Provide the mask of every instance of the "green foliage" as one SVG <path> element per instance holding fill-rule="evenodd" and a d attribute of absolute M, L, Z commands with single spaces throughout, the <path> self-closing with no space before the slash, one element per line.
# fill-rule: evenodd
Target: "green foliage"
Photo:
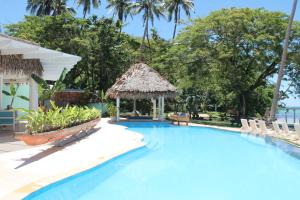
<path fill-rule="evenodd" d="M 58 107 L 51 101 L 52 108 L 45 112 L 40 107 L 37 111 L 21 109 L 21 111 L 27 113 L 20 117 L 21 120 L 27 120 L 26 129 L 29 134 L 35 134 L 45 132 L 62 129 L 78 125 L 98 118 L 101 116 L 100 111 L 95 108 L 81 107 L 74 106 Z"/>
<path fill-rule="evenodd" d="M 106 91 L 115 81 L 136 59 L 136 51 L 139 47 L 139 43 L 134 39 L 123 33 L 119 33 L 119 28 L 112 19 L 100 18 L 93 16 L 88 19 L 75 18 L 69 15 L 62 15 L 53 17 L 51 16 L 40 17 L 26 16 L 25 21 L 6 26 L 7 34 L 40 43 L 44 47 L 77 55 L 82 57 L 82 60 L 67 74 L 64 82 L 68 88 L 74 88 L 87 90 L 93 93 L 102 90 Z"/>
<path fill-rule="evenodd" d="M 243 9 L 231 8 L 212 12 L 207 18 L 193 20 L 178 36 L 171 47 L 167 50 L 166 59 L 160 59 L 160 69 L 171 76 L 176 80 L 176 85 L 180 88 L 187 91 L 191 90 L 196 92 L 197 95 L 202 95 L 207 96 L 207 104 L 217 104 L 222 111 L 226 111 L 231 110 L 239 116 L 252 115 L 259 113 L 263 115 L 266 108 L 270 106 L 270 99 L 272 96 L 269 92 L 274 87 L 270 81 L 278 71 L 280 59 L 282 51 L 282 45 L 288 20 L 285 14 L 278 12 L 270 12 L 263 9 Z M 300 62 L 296 58 L 299 51 L 300 33 L 300 26 L 298 22 L 295 22 L 289 48 L 289 56 L 287 64 L 286 77 L 287 81 L 293 81 L 293 84 L 300 83 L 299 79 L 291 78 L 299 73 Z M 196 95 L 193 91 L 191 94 Z"/>
<path fill-rule="evenodd" d="M 109 116 L 112 117 L 116 116 L 116 111 L 117 113 L 116 107 L 113 103 L 109 103 L 107 109 Z"/>
<path fill-rule="evenodd" d="M 100 0 L 77 0 L 77 5 L 80 6 L 82 5 L 83 7 L 83 14 L 85 19 L 87 13 L 91 13 L 90 12 L 91 7 L 96 8 L 98 8 L 101 2 Z"/>
<path fill-rule="evenodd" d="M 58 80 L 52 85 L 48 84 L 47 81 L 40 77 L 34 74 L 31 75 L 32 79 L 39 85 L 39 99 L 44 105 L 45 101 L 49 101 L 54 95 L 57 92 L 62 91 L 65 89 L 65 85 L 63 82 L 67 73 L 67 69 L 65 68 L 64 68 Z"/>
<path fill-rule="evenodd" d="M 12 107 L 15 99 L 17 97 L 26 101 L 30 101 L 29 100 L 26 96 L 21 95 L 17 95 L 18 87 L 19 89 L 19 85 L 18 83 L 16 87 L 14 83 L 10 83 L 10 90 L 9 92 L 4 90 L 1 92 L 4 94 L 11 97 L 11 100 L 10 107 Z"/>
<path fill-rule="evenodd" d="M 120 33 L 120 27 L 112 19 L 98 18 L 94 16 L 87 19 L 79 19 L 67 14 L 53 17 L 47 16 L 42 18 L 36 17 L 26 17 L 25 21 L 5 27 L 10 35 L 37 42 L 45 47 L 79 55 L 83 59 L 67 75 L 64 83 L 71 88 L 83 89 L 95 94 L 101 90 L 106 91 L 125 70 L 139 58 L 143 57 L 145 62 L 156 69 L 160 74 L 168 79 L 173 84 L 178 87 L 182 94 L 176 103 L 178 108 L 185 110 L 187 105 L 185 101 L 189 96 L 199 96 L 199 101 L 192 111 L 199 112 L 211 111 L 216 107 L 220 111 L 241 117 L 246 115 L 255 116 L 258 112 L 261 116 L 270 105 L 273 88 L 272 77 L 277 73 L 282 50 L 282 44 L 289 16 L 279 12 L 272 12 L 261 9 L 243 9 L 231 8 L 212 12 L 209 16 L 191 21 L 172 42 L 159 37 L 156 30 L 152 29 L 150 38 L 148 36 L 148 28 L 145 23 L 145 33 L 143 38 L 132 37 L 124 33 Z M 284 99 L 294 93 L 300 94 L 300 58 L 299 54 L 300 32 L 299 22 L 295 22 L 290 42 L 286 73 L 284 80 L 288 86 L 288 90 L 281 92 Z M 145 22 L 161 12 L 161 8 L 158 1 L 150 1 L 151 5 L 144 1 L 138 1 L 129 7 L 136 13 L 142 13 Z M 140 52 L 139 48 L 146 36 L 149 40 L 147 48 Z M 119 1 L 112 1 L 114 5 L 119 5 Z M 176 8 L 174 2 L 170 0 L 174 9 Z M 175 10 L 172 13 L 175 18 Z"/>
<path fill-rule="evenodd" d="M 75 14 L 76 13 L 74 9 L 70 7 L 67 6 L 67 0 L 27 0 L 27 5 L 26 10 L 30 12 L 32 14 L 37 16 L 52 15 L 54 16 L 59 15 L 65 13 Z"/>

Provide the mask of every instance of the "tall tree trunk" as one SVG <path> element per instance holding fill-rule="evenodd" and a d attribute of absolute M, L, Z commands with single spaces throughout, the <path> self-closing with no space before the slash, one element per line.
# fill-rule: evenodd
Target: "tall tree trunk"
<path fill-rule="evenodd" d="M 146 18 L 145 24 L 145 28 L 143 36 L 142 43 L 140 49 L 140 55 L 141 53 L 140 57 L 140 61 L 143 62 L 144 62 L 144 56 L 143 56 L 145 45 L 144 45 L 146 37 L 148 33 L 148 15 Z"/>
<path fill-rule="evenodd" d="M 297 0 L 294 0 L 290 18 L 289 19 L 288 27 L 287 28 L 284 42 L 284 46 L 283 50 L 282 55 L 279 72 L 278 71 L 278 76 L 273 98 L 272 103 L 270 114 L 269 121 L 270 122 L 275 120 L 275 116 L 277 109 L 278 103 L 280 96 L 280 88 L 282 80 L 284 75 L 286 62 L 287 58 L 289 38 L 290 38 L 293 21 L 297 5 Z"/>
<path fill-rule="evenodd" d="M 240 112 L 239 116 L 240 115 L 239 117 L 241 118 L 245 118 L 246 116 L 246 94 L 243 92 L 244 93 L 240 94 Z"/>
<path fill-rule="evenodd" d="M 174 22 L 175 22 L 173 34 L 173 40 L 175 37 L 177 28 L 178 20 L 178 4 L 177 6 L 174 13 L 175 17 L 174 15 Z"/>
<path fill-rule="evenodd" d="M 142 45 L 143 47 L 148 31 L 148 17 L 147 15 L 146 19 L 144 32 L 142 41 Z"/>
<path fill-rule="evenodd" d="M 124 13 L 122 9 L 120 12 L 119 10 L 118 17 L 119 24 L 117 24 L 121 27 L 120 28 L 119 32 L 120 30 L 119 34 L 120 33 L 122 32 L 123 22 L 123 14 L 124 16 L 123 12 Z"/>

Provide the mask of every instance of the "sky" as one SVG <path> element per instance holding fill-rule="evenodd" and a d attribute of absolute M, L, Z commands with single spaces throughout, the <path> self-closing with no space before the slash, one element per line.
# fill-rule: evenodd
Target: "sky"
<path fill-rule="evenodd" d="M 243 8 L 247 7 L 252 8 L 264 8 L 271 11 L 280 11 L 289 14 L 292 6 L 293 0 L 214 0 L 194 0 L 195 4 L 195 9 L 191 16 L 191 18 L 203 17 L 208 16 L 210 12 L 218 10 L 224 8 L 228 8 L 232 7 Z M 24 19 L 24 15 L 30 15 L 26 10 L 27 0 L 0 0 L 0 24 L 4 25 L 7 24 L 15 23 Z M 141 16 L 135 16 L 132 20 L 129 16 L 124 31 L 132 35 L 138 36 L 142 36 L 143 32 L 143 22 Z M 170 23 L 165 19 L 161 18 L 160 20 L 155 20 L 154 25 L 158 32 L 160 36 L 166 39 L 170 39 L 172 36 L 174 23 Z M 92 9 L 90 15 L 94 15 L 110 17 L 112 16 L 112 13 L 105 9 L 106 7 L 106 2 L 107 1 L 103 0 L 99 9 Z M 291 99 L 285 100 L 285 103 L 289 106 L 300 106 L 300 99 L 289 98 Z M 300 21 L 300 9 L 298 5 L 298 9 L 295 16 L 295 19 Z M 82 18 L 82 8 L 77 9 L 77 16 Z M 69 6 L 76 7 L 75 0 L 69 0 Z M 179 29 L 180 29 L 184 26 L 180 26 Z M 184 19 L 186 17 L 181 17 Z"/>

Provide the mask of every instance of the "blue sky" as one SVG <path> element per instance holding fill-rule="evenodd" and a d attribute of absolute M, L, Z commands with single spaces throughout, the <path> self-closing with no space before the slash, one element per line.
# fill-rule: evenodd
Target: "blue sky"
<path fill-rule="evenodd" d="M 210 12 L 224 8 L 236 7 L 241 8 L 245 7 L 256 8 L 264 8 L 271 11 L 280 11 L 289 14 L 292 6 L 293 0 L 214 0 L 216 1 L 208 0 L 194 0 L 195 4 L 195 11 L 192 15 L 192 18 L 201 17 L 207 16 Z M 5 24 L 14 23 L 20 21 L 24 18 L 24 15 L 30 14 L 26 12 L 26 8 L 27 0 L 0 0 L 0 24 Z M 133 20 L 129 17 L 124 31 L 132 35 L 142 36 L 143 30 L 143 24 L 141 16 L 135 16 Z M 161 36 L 167 39 L 172 38 L 173 23 L 168 23 L 165 19 L 155 20 L 154 25 Z M 113 16 L 105 8 L 107 3 L 103 0 L 100 8 L 96 10 L 92 10 L 91 14 L 94 14 L 100 16 Z M 284 101 L 290 106 L 300 106 L 300 99 L 295 99 L 291 98 L 291 99 Z M 69 6 L 76 7 L 75 0 L 69 0 Z M 296 20 L 300 20 L 300 13 L 298 8 L 295 18 Z M 80 7 L 77 12 L 78 17 L 82 17 L 82 10 Z"/>

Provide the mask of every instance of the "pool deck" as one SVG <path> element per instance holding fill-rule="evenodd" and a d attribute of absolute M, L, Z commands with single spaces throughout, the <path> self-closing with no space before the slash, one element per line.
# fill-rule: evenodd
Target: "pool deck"
<path fill-rule="evenodd" d="M 40 188 L 64 178 L 93 167 L 124 153 L 137 148 L 144 146 L 142 141 L 143 135 L 127 130 L 125 127 L 108 123 L 108 119 L 101 119 L 94 132 L 84 136 L 80 140 L 77 138 L 71 138 L 62 146 L 52 144 L 48 145 L 43 145 L 27 149 L 0 154 L 0 199 L 7 199 L 12 200 L 17 199 L 21 199 Z"/>

